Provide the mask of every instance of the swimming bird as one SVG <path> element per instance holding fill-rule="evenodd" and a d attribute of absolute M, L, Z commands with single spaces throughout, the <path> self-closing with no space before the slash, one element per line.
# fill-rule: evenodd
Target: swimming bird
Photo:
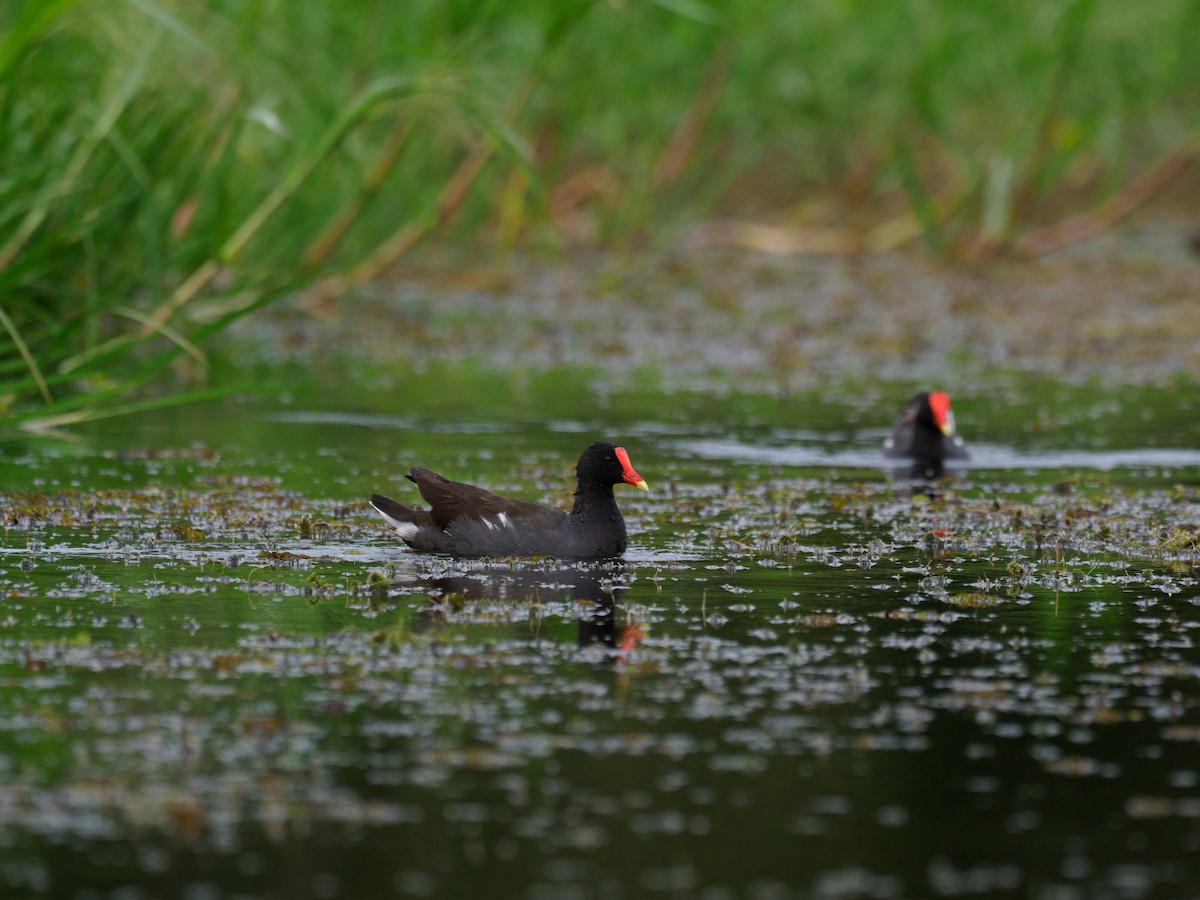
<path fill-rule="evenodd" d="M 948 460 L 966 460 L 969 456 L 965 444 L 955 431 L 955 423 L 949 396 L 943 391 L 917 393 L 910 401 L 903 411 L 892 433 L 884 442 L 884 452 L 887 457 L 908 459 L 923 466 L 939 468 Z"/>
<path fill-rule="evenodd" d="M 613 493 L 614 484 L 626 483 L 647 491 L 646 481 L 632 468 L 627 451 L 609 442 L 597 441 L 584 450 L 576 466 L 576 488 L 570 513 L 523 500 L 510 499 L 469 484 L 452 481 L 423 467 L 413 467 L 406 477 L 415 483 L 430 510 L 414 509 L 378 494 L 371 496 L 371 504 L 410 547 L 419 551 L 465 557 L 532 556 L 591 559 L 621 556 L 627 545 L 627 530 Z"/>

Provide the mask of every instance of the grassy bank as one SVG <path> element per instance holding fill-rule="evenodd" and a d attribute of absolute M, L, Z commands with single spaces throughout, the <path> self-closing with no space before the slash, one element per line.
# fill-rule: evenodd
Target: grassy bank
<path fill-rule="evenodd" d="M 836 0 L 725 5 L 686 0 L 651 2 L 420 2 L 284 3 L 277 0 L 24 0 L 0 9 L 0 364 L 5 430 L 120 412 L 132 402 L 166 402 L 134 390 L 203 371 L 204 342 L 230 321 L 303 286 L 330 300 L 394 267 L 419 242 L 446 241 L 492 248 L 670 240 L 701 221 L 724 222 L 696 233 L 704 241 L 770 249 L 859 251 L 923 240 L 938 253 L 1037 252 L 1071 235 L 1070 227 L 1096 227 L 1168 181 L 1193 159 L 1200 62 L 1188 37 L 1200 32 L 1200 8 L 1190 0 L 1073 0 L 987 4 L 956 0 L 883 4 Z"/>

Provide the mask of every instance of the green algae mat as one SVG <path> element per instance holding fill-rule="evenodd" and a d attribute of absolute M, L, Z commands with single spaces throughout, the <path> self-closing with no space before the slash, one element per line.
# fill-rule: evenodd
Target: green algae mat
<path fill-rule="evenodd" d="M 1165 896 L 1200 892 L 1200 477 L 1200 418 L 1193 384 L 1175 374 L 1188 360 L 1186 315 L 1157 357 L 1152 342 L 1175 297 L 1122 332 L 1104 312 L 1075 331 L 1100 347 L 1081 363 L 1053 327 L 1007 336 L 960 309 L 921 332 L 892 328 L 875 307 L 847 326 L 848 370 L 832 372 L 833 333 L 788 323 L 777 278 L 735 306 L 721 290 L 701 298 L 684 289 L 622 317 L 597 302 L 542 302 L 534 285 L 473 300 L 447 292 L 424 305 L 405 287 L 359 324 L 282 319 L 257 346 L 259 397 L 96 424 L 65 441 L 4 445 L 0 464 L 0 895 L 75 897 L 668 897 Z M 623 561 L 568 564 L 552 560 L 460 561 L 408 552 L 364 501 L 374 492 L 415 500 L 403 473 L 414 463 L 512 495 L 565 506 L 577 453 L 594 437 L 621 442 L 652 492 L 617 489 L 632 539 Z M 886 470 L 879 447 L 899 407 L 919 384 L 950 388 L 972 464 L 930 484 Z M 356 369 L 319 342 L 363 349 Z M 944 349 L 961 339 L 969 350 L 952 366 Z"/>

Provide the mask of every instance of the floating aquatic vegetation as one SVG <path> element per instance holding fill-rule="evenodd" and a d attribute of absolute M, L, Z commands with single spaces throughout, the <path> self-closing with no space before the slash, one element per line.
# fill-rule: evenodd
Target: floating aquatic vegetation
<path fill-rule="evenodd" d="M 369 862 L 362 882 L 322 881 L 330 896 L 386 892 L 469 893 L 484 884 L 577 885 L 728 885 L 730 893 L 800 893 L 848 885 L 913 896 L 1064 877 L 1056 835 L 1070 834 L 1069 863 L 1092 868 L 1063 882 L 1102 893 L 1118 882 L 1105 861 L 1140 867 L 1165 853 L 1187 866 L 1200 688 L 1195 550 L 1188 536 L 1198 510 L 1193 490 L 1114 471 L 1095 479 L 979 471 L 915 493 L 879 474 L 735 464 L 717 481 L 706 464 L 670 457 L 664 439 L 643 436 L 669 490 L 624 505 L 634 540 L 624 561 L 567 565 L 551 560 L 449 560 L 405 552 L 358 498 L 358 480 L 373 485 L 397 435 L 385 432 L 375 441 L 320 453 L 325 489 L 297 490 L 289 465 L 231 478 L 209 470 L 222 453 L 126 454 L 71 468 L 79 482 L 114 479 L 96 491 L 61 483 L 4 495 L 0 541 L 0 831 L 39 849 L 52 845 L 88 874 L 151 886 L 177 868 L 251 894 L 285 871 L 290 847 L 349 879 L 329 848 Z M 566 477 L 531 443 L 523 495 L 561 501 Z M 433 447 L 494 475 L 493 442 L 443 433 Z M 0 882 L 13 891 L 65 882 L 30 855 L 0 869 Z M 1145 882 L 1168 890 L 1192 883 L 1179 867 Z M 1136 824 L 1158 850 L 1110 842 Z M 870 873 L 830 862 L 852 853 L 875 859 Z M 95 847 L 137 847 L 135 855 L 96 857 Z M 754 853 L 729 852 L 753 837 Z"/>

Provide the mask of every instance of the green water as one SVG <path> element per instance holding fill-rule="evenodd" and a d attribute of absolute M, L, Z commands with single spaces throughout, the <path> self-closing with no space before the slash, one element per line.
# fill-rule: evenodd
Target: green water
<path fill-rule="evenodd" d="M 76 897 L 951 897 L 1003 893 L 1043 897 L 1187 895 L 1200 892 L 1200 591 L 1195 580 L 1199 419 L 1190 390 L 1000 379 L 955 394 L 956 416 L 978 464 L 931 488 L 888 476 L 875 451 L 909 386 L 876 384 L 777 397 L 617 388 L 605 392 L 569 371 L 527 376 L 438 371 L 319 390 L 302 381 L 264 397 L 95 426 L 78 445 L 6 447 L 0 460 L 5 530 L 0 541 L 0 894 Z M 598 436 L 623 443 L 652 492 L 617 491 L 632 538 L 623 563 L 459 562 L 409 553 L 363 502 L 373 491 L 413 500 L 402 474 L 412 464 L 542 502 L 566 504 L 577 453 Z"/>

